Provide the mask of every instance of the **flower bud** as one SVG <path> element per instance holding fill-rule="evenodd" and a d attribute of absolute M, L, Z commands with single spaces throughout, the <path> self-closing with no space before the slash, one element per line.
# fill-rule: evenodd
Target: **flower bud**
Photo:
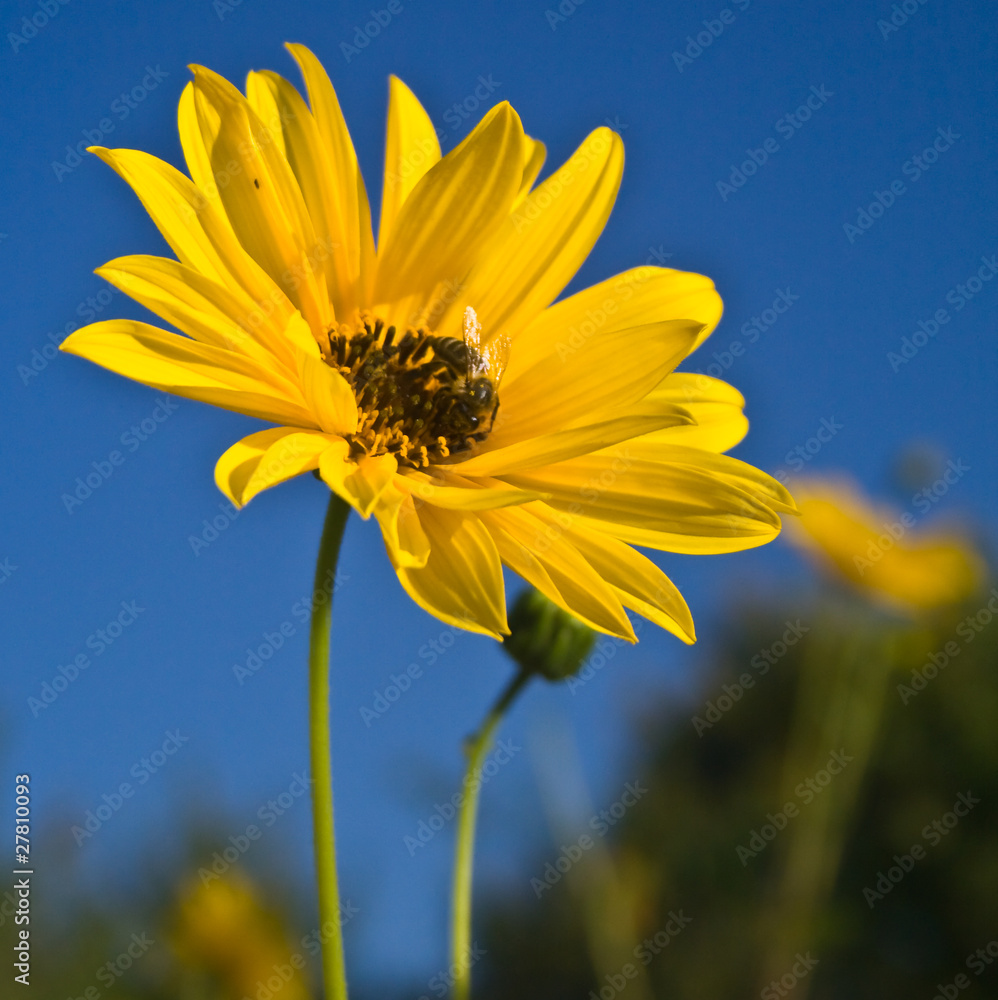
<path fill-rule="evenodd" d="M 576 673 L 587 659 L 596 635 L 590 628 L 546 598 L 534 588 L 529 588 L 520 594 L 508 617 L 511 634 L 504 641 L 503 648 L 526 672 L 538 674 L 551 681 L 562 680 Z"/>

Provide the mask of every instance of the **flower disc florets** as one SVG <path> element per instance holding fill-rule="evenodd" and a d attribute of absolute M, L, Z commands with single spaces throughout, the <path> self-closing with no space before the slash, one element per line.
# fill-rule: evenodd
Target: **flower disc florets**
<path fill-rule="evenodd" d="M 342 374 L 353 388 L 358 407 L 358 430 L 348 437 L 354 456 L 395 454 L 401 466 L 422 468 L 464 456 L 488 437 L 500 401 L 491 379 L 478 373 L 484 364 L 475 350 L 458 338 L 438 336 L 423 328 L 408 328 L 400 336 L 396 327 L 364 313 L 356 326 L 342 323 L 328 332 L 328 345 L 320 345 L 324 361 Z"/>
<path fill-rule="evenodd" d="M 307 93 L 272 72 L 250 72 L 245 92 L 198 65 L 177 106 L 179 130 L 189 176 L 140 150 L 91 148 L 134 188 L 178 259 L 137 255 L 115 258 L 99 274 L 180 332 L 129 319 L 105 320 L 72 332 L 61 348 L 153 387 L 267 421 L 220 456 L 214 475 L 219 488 L 238 507 L 277 484 L 311 471 L 363 518 L 375 518 L 399 582 L 418 605 L 447 624 L 499 638 L 509 634 L 504 567 L 520 575 L 554 605 L 589 628 L 633 642 L 631 611 L 692 642 L 693 620 L 677 588 L 655 563 L 632 546 L 689 554 L 733 552 L 771 541 L 795 503 L 781 482 L 724 453 L 741 441 L 748 427 L 741 393 L 716 378 L 674 369 L 709 335 L 722 315 L 721 302 L 710 278 L 661 267 L 639 267 L 562 297 L 608 221 L 625 159 L 620 136 L 600 126 L 539 185 L 545 150 L 506 101 L 492 107 L 468 136 L 443 155 L 435 123 L 404 83 L 392 77 L 377 230 L 354 146 L 330 79 L 313 52 L 292 43 Z"/>

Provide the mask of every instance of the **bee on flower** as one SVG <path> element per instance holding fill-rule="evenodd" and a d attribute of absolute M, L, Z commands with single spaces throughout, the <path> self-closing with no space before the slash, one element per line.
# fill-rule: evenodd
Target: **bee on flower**
<path fill-rule="evenodd" d="M 610 214 L 623 173 L 623 142 L 610 128 L 597 128 L 561 168 L 536 185 L 546 154 L 507 102 L 497 104 L 453 151 L 442 157 L 434 126 L 414 95 L 399 79 L 391 79 L 384 176 L 376 240 L 366 187 L 333 86 L 316 57 L 301 44 L 288 46 L 304 76 L 308 103 L 286 79 L 270 71 L 250 72 L 244 92 L 200 65 L 179 100 L 178 125 L 188 174 L 142 151 L 92 148 L 131 185 L 177 257 L 134 255 L 112 260 L 97 272 L 181 332 L 170 332 L 130 319 L 94 323 L 70 335 L 61 348 L 156 388 L 262 419 L 272 425 L 233 444 L 219 459 L 214 473 L 220 490 L 237 506 L 292 476 L 313 471 L 364 519 L 375 517 L 400 584 L 419 605 L 449 624 L 501 638 L 508 633 L 502 567 L 510 567 L 560 607 L 596 630 L 635 641 L 628 610 L 644 616 L 688 642 L 695 640 L 691 614 L 676 586 L 637 546 L 675 553 L 731 553 L 773 540 L 795 503 L 780 482 L 725 453 L 747 433 L 741 394 L 721 380 L 674 371 L 718 324 L 722 304 L 710 278 L 667 268 L 642 266 L 555 302 L 594 246 Z"/>

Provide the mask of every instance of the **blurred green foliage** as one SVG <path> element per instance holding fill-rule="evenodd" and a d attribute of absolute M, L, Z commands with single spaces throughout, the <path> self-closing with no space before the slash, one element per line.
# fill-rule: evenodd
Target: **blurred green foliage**
<path fill-rule="evenodd" d="M 649 707 L 635 725 L 635 763 L 621 779 L 643 790 L 603 836 L 587 824 L 577 830 L 558 829 L 515 883 L 476 902 L 476 937 L 487 953 L 474 970 L 476 1000 L 612 1000 L 776 998 L 844 1000 L 998 996 L 998 619 L 986 609 L 994 591 L 948 615 L 906 624 L 828 595 L 806 605 L 770 599 L 732 616 L 726 634 L 713 639 L 697 693 L 688 704 Z M 65 844 L 40 846 L 51 860 L 48 886 L 35 901 L 37 953 L 59 958 L 34 965 L 34 995 L 60 1000 L 245 1000 L 246 969 L 226 969 L 240 950 L 181 947 L 185 887 L 155 863 L 134 899 L 97 899 L 79 886 Z M 298 947 L 308 908 L 290 898 L 279 873 L 256 890 L 237 938 L 273 941 L 249 948 L 268 968 Z M 197 835 L 179 872 L 195 870 L 225 839 Z M 271 1000 L 320 995 L 307 970 Z M 146 933 L 160 944 L 128 962 L 121 958 Z M 12 926 L 8 918 L 0 928 L 0 942 L 7 949 Z M 396 994 L 409 1000 L 426 993 L 419 985 Z M 550 866 L 550 885 L 532 882 Z M 572 848 L 588 832 L 592 848 Z"/>
<path fill-rule="evenodd" d="M 477 994 L 483 1000 L 578 1000 L 589 997 L 713 998 L 778 997 L 847 1000 L 925 997 L 998 996 L 998 620 L 994 592 L 947 616 L 907 625 L 831 598 L 809 606 L 754 606 L 743 610 L 720 643 L 696 703 L 650 710 L 639 724 L 638 766 L 648 793 L 606 834 L 604 852 L 587 851 L 552 888 L 533 891 L 528 880 L 479 907 L 485 949 Z M 562 857 L 563 835 L 536 857 L 533 873 Z M 836 750 L 848 760 L 836 776 L 825 771 Z"/>

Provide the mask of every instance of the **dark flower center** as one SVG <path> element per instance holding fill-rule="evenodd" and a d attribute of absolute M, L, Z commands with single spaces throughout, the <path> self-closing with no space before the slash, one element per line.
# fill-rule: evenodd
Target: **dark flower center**
<path fill-rule="evenodd" d="M 403 467 L 422 468 L 462 457 L 487 438 L 499 405 L 498 395 L 479 354 L 461 339 L 437 336 L 424 329 L 408 328 L 400 337 L 394 325 L 386 327 L 384 321 L 361 314 L 361 329 L 345 323 L 328 331 L 328 346 L 321 344 L 323 360 L 346 378 L 355 394 L 359 412 L 358 430 L 347 438 L 355 458 L 393 453 Z"/>

